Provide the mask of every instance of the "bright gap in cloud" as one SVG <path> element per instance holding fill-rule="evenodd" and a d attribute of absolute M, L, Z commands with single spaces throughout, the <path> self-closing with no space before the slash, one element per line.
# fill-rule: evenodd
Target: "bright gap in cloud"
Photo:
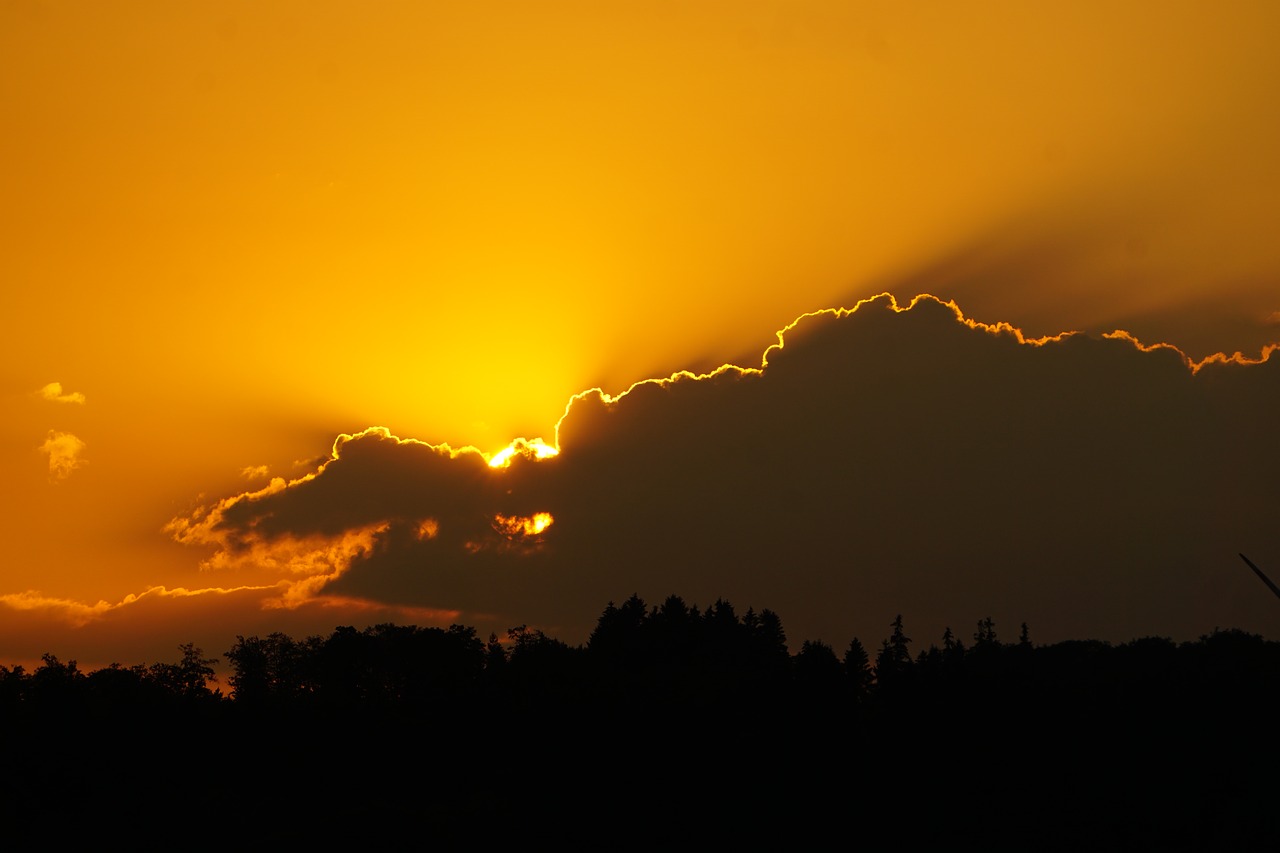
<path fill-rule="evenodd" d="M 540 438 L 529 440 L 518 438 L 510 443 L 507 447 L 488 458 L 488 465 L 493 468 L 507 468 L 515 456 L 521 456 L 534 459 L 543 459 L 555 456 L 559 453 L 558 449 L 547 444 Z"/>

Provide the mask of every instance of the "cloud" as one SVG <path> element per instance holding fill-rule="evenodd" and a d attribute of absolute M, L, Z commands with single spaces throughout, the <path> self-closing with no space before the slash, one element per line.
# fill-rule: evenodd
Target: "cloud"
<path fill-rule="evenodd" d="M 85 397 L 81 392 L 70 392 L 64 393 L 61 383 L 57 382 L 51 382 L 40 389 L 37 393 L 42 399 L 53 402 L 60 403 L 83 404 L 87 401 Z"/>
<path fill-rule="evenodd" d="M 43 613 L 74 627 L 82 627 L 113 611 L 132 606 L 150 597 L 161 598 L 177 598 L 204 595 L 229 594 L 262 587 L 242 587 L 231 589 L 209 588 L 192 590 L 184 588 L 169 589 L 163 586 L 154 586 L 138 594 L 130 593 L 117 603 L 110 603 L 102 599 L 92 604 L 76 600 L 46 596 L 35 590 L 30 590 L 20 593 L 0 595 L 0 604 L 14 611 Z"/>
<path fill-rule="evenodd" d="M 25 592 L 0 595 L 0 603 L 15 611 L 39 611 L 51 614 L 70 625 L 81 626 L 111 609 L 113 605 L 101 600 L 93 604 L 69 599 L 63 599 L 43 596 L 37 591 L 29 590 Z"/>
<path fill-rule="evenodd" d="M 262 479 L 268 477 L 270 472 L 268 466 L 264 465 L 250 466 L 243 467 L 240 473 L 243 478 L 251 480 Z"/>
<path fill-rule="evenodd" d="M 381 427 L 338 437 L 328 461 L 306 477 L 229 498 L 169 525 L 177 540 L 212 549 L 206 566 L 233 568 L 240 560 L 277 565 L 303 600 L 314 595 L 493 614 L 562 631 L 568 640 L 583 640 L 603 602 L 636 592 L 655 601 L 673 591 L 703 604 L 720 597 L 777 610 L 795 636 L 845 642 L 853 633 L 873 637 L 898 612 L 924 636 L 991 616 L 1010 625 L 1026 619 L 1044 640 L 1068 637 L 1194 636 L 1221 625 L 1280 628 L 1272 604 L 1234 556 L 1243 549 L 1262 564 L 1280 565 L 1280 544 L 1273 535 L 1280 516 L 1280 453 L 1274 429 L 1280 415 L 1280 360 L 1269 347 L 1258 360 L 1220 356 L 1194 363 L 1173 346 L 1145 346 L 1123 332 L 1100 338 L 1072 333 L 1030 340 L 1012 326 L 971 321 L 953 304 L 921 296 L 905 307 L 886 294 L 854 307 L 805 315 L 782 331 L 759 364 L 641 382 L 617 396 L 595 389 L 574 396 L 557 428 L 558 455 L 517 454 L 495 469 L 477 451 L 396 438 Z"/>
<path fill-rule="evenodd" d="M 49 474 L 51 481 L 58 482 L 66 479 L 76 470 L 86 464 L 80 456 L 86 446 L 84 442 L 73 434 L 50 430 L 47 439 L 38 449 L 49 457 Z"/>

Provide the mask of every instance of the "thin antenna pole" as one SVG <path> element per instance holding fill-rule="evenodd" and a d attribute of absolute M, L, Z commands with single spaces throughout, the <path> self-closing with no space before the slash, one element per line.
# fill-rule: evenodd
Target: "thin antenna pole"
<path fill-rule="evenodd" d="M 1241 553 L 1239 555 L 1242 559 L 1276 596 L 1280 598 L 1280 588 L 1274 583 L 1251 561 Z"/>

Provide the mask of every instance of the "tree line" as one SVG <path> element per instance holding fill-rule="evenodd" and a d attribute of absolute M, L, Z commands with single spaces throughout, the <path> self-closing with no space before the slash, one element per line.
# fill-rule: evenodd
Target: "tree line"
<path fill-rule="evenodd" d="M 239 638 L 223 656 L 231 669 L 224 686 L 215 677 L 217 661 L 192 644 L 181 645 L 177 662 L 105 667 L 89 673 L 48 653 L 34 671 L 0 665 L 0 708 L 12 713 L 25 708 L 62 711 L 150 707 L 160 710 L 218 706 L 409 712 L 449 705 L 460 708 L 496 701 L 544 706 L 559 703 L 608 703 L 680 710 L 751 704 L 845 711 L 885 706 L 899 712 L 920 702 L 954 701 L 966 705 L 1017 698 L 1028 707 L 1040 703 L 1053 708 L 1114 701 L 1200 701 L 1209 696 L 1268 699 L 1280 682 L 1280 644 L 1237 630 L 1221 630 L 1184 643 L 1151 636 L 1116 645 L 1091 639 L 1034 645 L 1025 622 L 1012 642 L 1001 641 L 991 618 L 980 620 L 967 641 L 948 628 L 938 640 L 918 649 L 899 615 L 887 625 L 888 634 L 872 652 L 856 637 L 840 652 L 822 641 L 806 640 L 792 653 L 780 617 L 769 609 L 739 614 L 730 602 L 719 599 L 703 610 L 674 595 L 651 607 L 635 594 L 618 605 L 609 601 L 585 645 L 573 646 L 523 625 L 482 640 L 474 628 L 456 624 L 446 628 L 379 624 L 367 628 L 337 627 L 330 635 L 296 639 L 282 633 Z"/>
<path fill-rule="evenodd" d="M 944 844 L 1012 849 L 1273 849 L 1280 840 L 1275 722 L 1280 715 L 1280 644 L 1228 629 L 1185 642 L 1149 637 L 1117 645 L 1089 639 L 1037 645 L 1025 624 L 1007 638 L 989 618 L 931 641 L 915 640 L 902 616 L 887 621 L 878 644 L 789 643 L 780 617 L 768 609 L 741 613 L 727 600 L 699 608 L 674 595 L 653 606 L 636 596 L 605 606 L 585 644 L 571 645 L 527 625 L 483 638 L 472 627 L 340 626 L 327 636 L 239 636 L 222 657 L 230 674 L 215 680 L 220 661 L 188 643 L 173 663 L 105 667 L 89 673 L 48 654 L 34 671 L 0 666 L 0 718 L 6 734 L 0 801 L 7 841 L 40 842 L 81 829 L 86 840 L 125 818 L 132 837 L 166 843 L 204 827 L 255 844 L 322 842 L 400 843 L 407 827 L 441 838 L 516 837 L 586 846 L 629 833 L 764 845 L 813 846 L 837 832 L 868 842 L 878 826 L 908 846 Z"/>

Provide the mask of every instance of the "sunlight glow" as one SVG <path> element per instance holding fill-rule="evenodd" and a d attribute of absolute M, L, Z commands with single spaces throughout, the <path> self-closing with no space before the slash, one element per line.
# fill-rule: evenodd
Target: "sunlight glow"
<path fill-rule="evenodd" d="M 493 468 L 506 468 L 511 464 L 511 460 L 516 456 L 533 459 L 544 459 L 552 457 L 559 453 L 558 449 L 547 444 L 540 438 L 529 440 L 518 438 L 511 442 L 507 447 L 490 457 L 488 461 L 489 466 Z"/>
<path fill-rule="evenodd" d="M 555 520 L 550 512 L 538 512 L 531 516 L 507 516 L 500 514 L 494 515 L 494 527 L 505 536 L 512 539 L 536 537 L 550 527 Z"/>

